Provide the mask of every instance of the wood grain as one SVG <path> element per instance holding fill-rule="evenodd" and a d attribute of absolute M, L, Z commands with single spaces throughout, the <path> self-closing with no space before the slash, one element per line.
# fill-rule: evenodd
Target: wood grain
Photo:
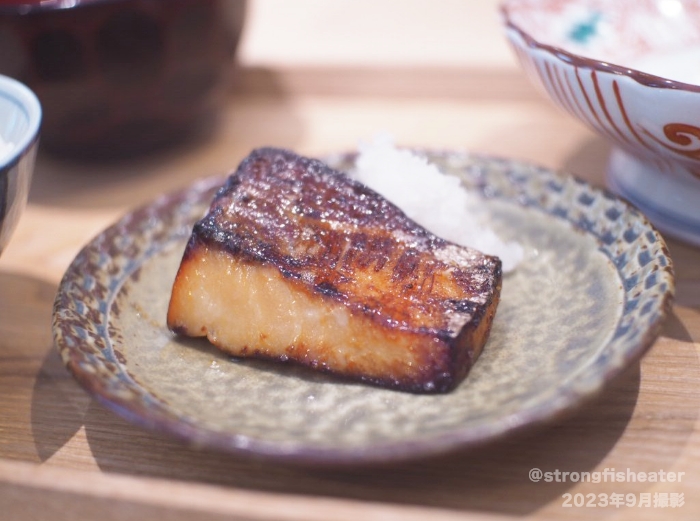
<path fill-rule="evenodd" d="M 615 519 L 698 519 L 700 515 L 700 392 L 700 250 L 669 239 L 677 277 L 677 302 L 662 334 L 648 355 L 585 407 L 556 422 L 475 451 L 400 464 L 357 468 L 297 467 L 196 450 L 126 423 L 86 395 L 66 372 L 52 346 L 50 323 L 54 296 L 62 274 L 82 245 L 125 211 L 204 176 L 226 172 L 254 147 L 270 144 L 313 155 L 352 148 L 379 130 L 390 130 L 402 144 L 444 148 L 460 148 L 521 159 L 572 172 L 597 185 L 603 185 L 607 145 L 566 116 L 556 111 L 516 76 L 475 70 L 468 73 L 478 78 L 460 94 L 454 90 L 455 71 L 435 71 L 431 81 L 422 81 L 426 71 L 403 70 L 377 77 L 370 71 L 247 71 L 213 131 L 175 149 L 109 164 L 84 163 L 40 155 L 29 204 L 13 239 L 0 260 L 0 514 L 10 519 L 347 519 L 570 519 L 597 517 Z M 605 469 L 685 472 L 682 483 L 532 483 L 527 476 L 532 467 L 553 471 L 601 471 Z M 678 508 L 562 508 L 562 493 L 684 493 L 685 504 Z"/>

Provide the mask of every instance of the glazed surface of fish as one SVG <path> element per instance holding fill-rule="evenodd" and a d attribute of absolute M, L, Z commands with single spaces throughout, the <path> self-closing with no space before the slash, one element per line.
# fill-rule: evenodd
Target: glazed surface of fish
<path fill-rule="evenodd" d="M 172 331 L 185 336 L 207 336 L 211 343 L 232 355 L 292 361 L 349 378 L 411 392 L 446 392 L 458 384 L 467 373 L 486 343 L 499 299 L 501 283 L 501 260 L 442 240 L 414 223 L 385 198 L 320 162 L 283 150 L 266 148 L 253 151 L 217 193 L 207 215 L 195 225 L 173 286 L 167 320 Z"/>

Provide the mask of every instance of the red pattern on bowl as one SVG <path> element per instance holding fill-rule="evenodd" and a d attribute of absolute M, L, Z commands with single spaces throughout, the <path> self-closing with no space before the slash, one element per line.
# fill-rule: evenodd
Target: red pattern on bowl
<path fill-rule="evenodd" d="M 700 105 L 700 86 L 640 70 L 667 72 L 675 78 L 684 76 L 684 70 L 675 74 L 676 63 L 686 68 L 684 59 L 696 49 L 700 59 L 700 2 L 675 0 L 604 2 L 600 0 L 510 0 L 501 5 L 507 36 L 522 66 L 532 81 L 560 107 L 611 142 L 615 148 L 610 164 L 609 179 L 612 188 L 645 211 L 662 230 L 700 245 L 700 120 L 696 115 Z"/>

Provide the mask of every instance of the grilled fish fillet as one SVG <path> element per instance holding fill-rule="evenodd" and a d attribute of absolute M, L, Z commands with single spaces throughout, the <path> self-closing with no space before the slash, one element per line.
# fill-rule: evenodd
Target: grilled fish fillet
<path fill-rule="evenodd" d="M 410 392 L 447 392 L 463 379 L 486 343 L 499 299 L 501 284 L 501 260 L 442 240 L 407 218 L 401 210 L 373 191 L 316 160 L 305 158 L 285 150 L 265 148 L 252 151 L 217 193 L 207 215 L 194 226 L 173 286 L 167 318 L 168 327 L 177 334 L 195 337 L 206 336 L 212 344 L 236 357 L 251 357 L 291 361 L 356 380 Z"/>

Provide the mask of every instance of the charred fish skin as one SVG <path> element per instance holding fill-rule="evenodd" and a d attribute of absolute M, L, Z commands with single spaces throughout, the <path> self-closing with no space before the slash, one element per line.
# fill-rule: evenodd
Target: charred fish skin
<path fill-rule="evenodd" d="M 502 277 L 500 259 L 441 240 L 409 219 L 400 209 L 375 192 L 321 162 L 282 149 L 264 148 L 253 151 L 218 191 L 206 216 L 195 225 L 175 280 L 167 318 L 168 326 L 179 335 L 207 336 L 213 344 L 232 355 L 292 361 L 355 380 L 411 392 L 445 392 L 452 389 L 466 376 L 487 340 L 500 295 Z"/>

